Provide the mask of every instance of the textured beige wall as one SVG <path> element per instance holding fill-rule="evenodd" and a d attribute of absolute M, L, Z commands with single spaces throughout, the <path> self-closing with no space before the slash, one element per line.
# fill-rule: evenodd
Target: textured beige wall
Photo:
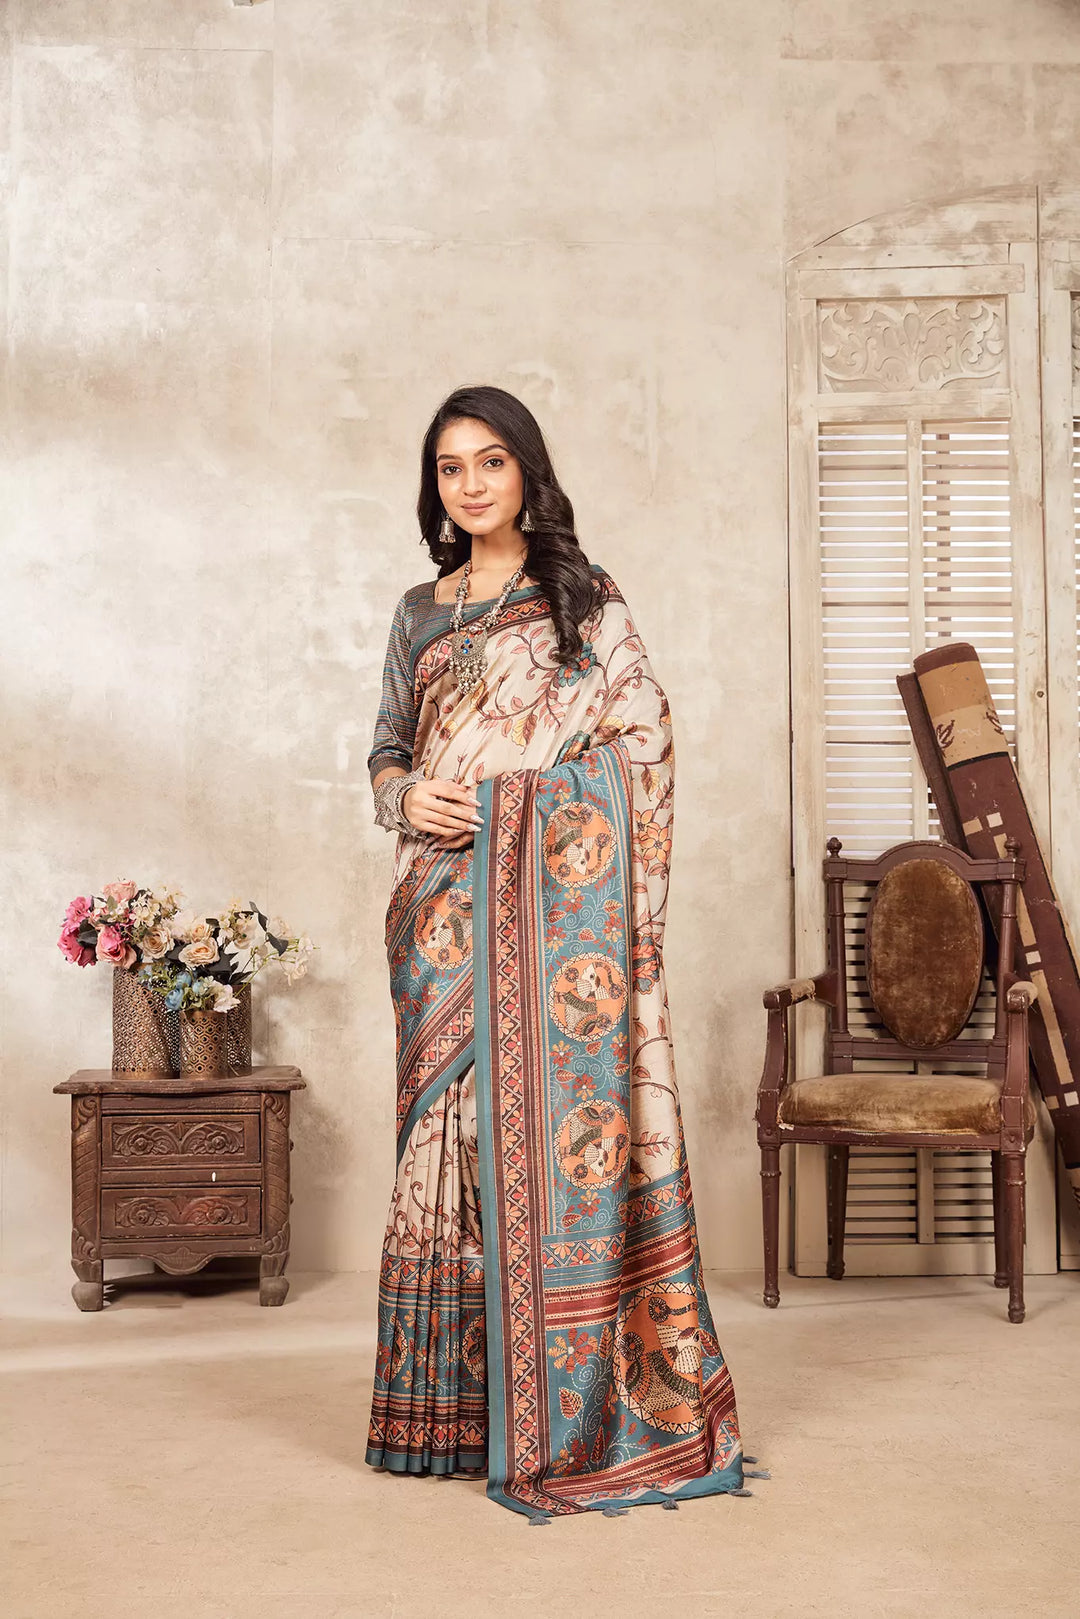
<path fill-rule="evenodd" d="M 283 0 L 238 10 L 224 0 L 11 0 L 1 23 L 7 348 L 4 523 L 6 759 L 3 1263 L 15 1269 L 64 1266 L 67 1235 L 66 1105 L 50 1088 L 75 1067 L 109 1063 L 109 978 L 66 966 L 53 944 L 67 898 L 115 877 L 181 882 L 197 907 L 250 891 L 323 946 L 309 981 L 259 999 L 259 1055 L 302 1063 L 310 1084 L 295 1121 L 295 1264 L 369 1268 L 377 1259 L 392 1167 L 392 1022 L 381 943 L 390 840 L 372 824 L 365 765 L 390 610 L 404 587 L 431 574 L 412 521 L 419 439 L 430 410 L 452 385 L 483 379 L 517 390 L 538 411 L 577 509 L 583 547 L 621 582 L 672 701 L 680 779 L 667 964 L 688 1138 L 707 1263 L 724 1269 L 757 1263 L 759 1223 L 751 1111 L 763 1040 L 760 988 L 789 971 L 789 928 L 782 268 L 784 256 L 867 214 L 920 199 L 1075 172 L 1080 7 L 1069 0 L 958 0 L 947 7 L 876 0 L 666 0 L 464 0 Z"/>

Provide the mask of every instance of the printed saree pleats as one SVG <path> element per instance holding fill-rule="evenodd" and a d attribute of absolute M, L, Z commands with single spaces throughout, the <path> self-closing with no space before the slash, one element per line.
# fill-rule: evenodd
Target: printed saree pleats
<path fill-rule="evenodd" d="M 376 1383 L 366 1460 L 373 1465 L 417 1473 L 485 1469 L 487 1437 L 483 1255 L 477 1196 L 476 1121 L 472 1071 L 452 1082 L 417 1121 L 399 1162 L 381 1265 Z"/>
<path fill-rule="evenodd" d="M 397 1031 L 399 1167 L 383 1256 L 377 1374 L 368 1460 L 412 1472 L 486 1466 L 489 1496 L 520 1513 L 547 1516 L 742 1488 L 742 1454 L 732 1386 L 705 1295 L 678 1099 L 662 955 L 675 788 L 669 711 L 624 601 L 607 573 L 595 568 L 602 602 L 583 627 L 583 652 L 570 667 L 557 665 L 550 610 L 537 586 L 513 593 L 490 640 L 483 683 L 464 699 L 448 678 L 449 616 L 431 618 L 422 586 L 404 598 L 394 623 L 426 626 L 388 661 L 411 683 L 413 768 L 477 785 L 483 824 L 471 848 L 443 852 L 421 837 L 399 839 L 386 932 Z M 391 691 L 383 707 L 394 716 L 395 738 L 377 735 L 372 763 L 409 744 L 404 694 Z"/>

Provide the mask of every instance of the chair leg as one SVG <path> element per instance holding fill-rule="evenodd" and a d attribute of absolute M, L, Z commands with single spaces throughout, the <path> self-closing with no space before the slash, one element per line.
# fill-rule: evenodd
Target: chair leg
<path fill-rule="evenodd" d="M 827 1276 L 840 1281 L 844 1275 L 844 1244 L 849 1158 L 849 1147 L 845 1145 L 830 1145 L 827 1149 L 827 1217 L 828 1251 Z"/>
<path fill-rule="evenodd" d="M 1024 1215 L 1025 1193 L 1025 1155 L 1021 1153 L 1005 1153 L 1004 1158 L 1004 1200 L 1006 1217 L 1009 1289 L 1008 1318 L 1011 1323 L 1021 1323 L 1024 1319 Z"/>
<path fill-rule="evenodd" d="M 1005 1213 L 1003 1194 L 1003 1177 L 1000 1151 L 991 1151 L 995 1260 L 994 1285 L 1002 1289 L 1008 1285 L 1007 1258 L 1008 1251 Z"/>
<path fill-rule="evenodd" d="M 763 1216 L 764 1280 L 763 1303 L 773 1309 L 779 1304 L 778 1267 L 780 1182 L 779 1146 L 761 1146 L 761 1172 Z"/>

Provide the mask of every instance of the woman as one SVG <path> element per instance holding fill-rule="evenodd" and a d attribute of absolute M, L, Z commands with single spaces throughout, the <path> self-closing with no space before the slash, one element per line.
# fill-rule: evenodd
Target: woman
<path fill-rule="evenodd" d="M 369 766 L 380 823 L 399 833 L 385 930 L 397 1031 L 398 1167 L 381 1267 L 378 1355 L 367 1462 L 399 1472 L 488 1475 L 488 1495 L 531 1518 L 742 1490 L 743 1462 L 733 1393 L 704 1292 L 674 1073 L 662 955 L 674 795 L 670 710 L 615 581 L 583 555 L 536 420 L 514 396 L 494 387 L 455 391 L 437 411 L 423 443 L 418 520 L 440 576 L 407 589 L 395 609 Z"/>

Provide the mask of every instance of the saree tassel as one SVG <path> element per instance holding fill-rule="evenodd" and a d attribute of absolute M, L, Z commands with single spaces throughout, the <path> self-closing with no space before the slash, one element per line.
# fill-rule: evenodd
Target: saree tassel
<path fill-rule="evenodd" d="M 673 1498 L 668 1497 L 662 1503 L 664 1510 L 679 1510 L 679 1503 Z"/>
<path fill-rule="evenodd" d="M 744 1464 L 753 1466 L 760 1460 L 756 1456 L 744 1455 L 743 1458 Z"/>
<path fill-rule="evenodd" d="M 754 1492 L 741 1488 L 728 1492 L 731 1496 L 738 1497 L 752 1497 Z"/>
<path fill-rule="evenodd" d="M 528 1519 L 530 1526 L 545 1526 L 550 1520 L 550 1514 L 543 1512 L 538 1512 L 534 1513 L 530 1513 Z"/>
<path fill-rule="evenodd" d="M 744 1478 L 771 1479 L 771 1472 L 767 1469 L 760 1469 L 748 1470 L 744 1469 Z"/>
<path fill-rule="evenodd" d="M 610 1517 L 623 1516 L 628 1514 L 628 1508 L 619 1506 L 610 1505 L 602 1508 L 603 1515 Z"/>

